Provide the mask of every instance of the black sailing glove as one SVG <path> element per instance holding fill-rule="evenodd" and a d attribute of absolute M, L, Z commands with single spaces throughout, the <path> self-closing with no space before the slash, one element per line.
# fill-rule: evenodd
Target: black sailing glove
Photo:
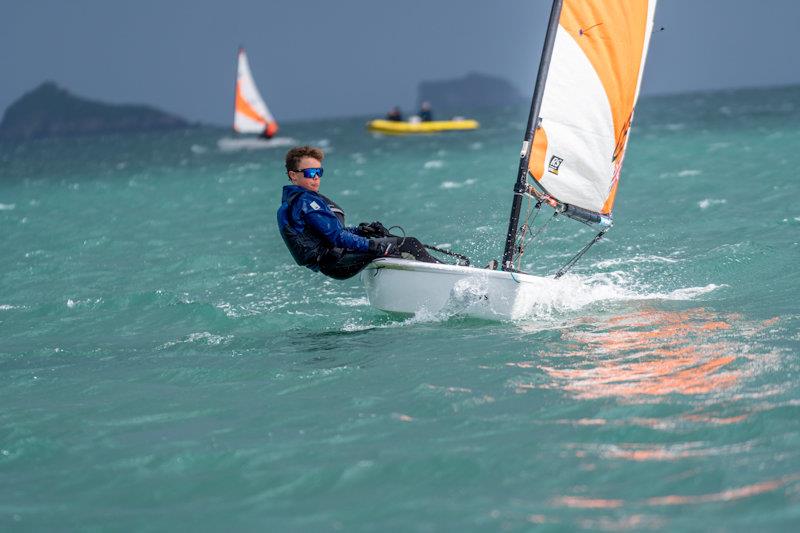
<path fill-rule="evenodd" d="M 374 231 L 382 237 L 386 237 L 390 236 L 390 232 L 382 223 L 378 221 L 374 221 L 367 225 Z"/>
<path fill-rule="evenodd" d="M 358 234 L 367 238 L 380 237 L 381 235 L 376 234 L 374 230 L 370 226 L 369 224 L 361 222 L 357 227 Z"/>
<path fill-rule="evenodd" d="M 386 237 L 391 236 L 389 232 L 381 223 L 376 221 L 377 222 L 366 223 L 362 222 L 356 227 L 360 235 L 369 238 L 373 238 Z"/>

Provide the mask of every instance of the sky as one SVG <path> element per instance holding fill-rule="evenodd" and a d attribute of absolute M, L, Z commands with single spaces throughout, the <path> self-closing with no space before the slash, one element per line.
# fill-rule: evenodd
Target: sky
<path fill-rule="evenodd" d="M 76 94 L 108 102 L 149 104 L 193 121 L 222 125 L 231 124 L 237 47 L 245 46 L 256 82 L 277 121 L 349 116 L 383 115 L 393 104 L 409 109 L 415 104 L 418 82 L 460 77 L 473 71 L 507 78 L 525 96 L 532 93 L 551 0 L 158 0 L 0 0 L 0 110 L 4 111 L 16 99 L 45 80 L 52 80 Z M 800 24 L 800 0 L 659 0 L 654 24 L 665 29 L 654 33 L 642 88 L 642 95 L 743 87 L 800 84 L 800 50 L 796 38 Z"/>

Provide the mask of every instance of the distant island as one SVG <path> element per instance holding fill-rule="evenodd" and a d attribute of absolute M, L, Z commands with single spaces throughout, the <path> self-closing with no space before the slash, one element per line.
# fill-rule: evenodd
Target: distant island
<path fill-rule="evenodd" d="M 183 119 L 146 105 L 120 105 L 104 103 L 87 99 L 74 95 L 49 80 L 22 96 L 7 109 L 0 124 L 0 139 L 18 140 L 113 133 L 181 129 L 194 126 Z"/>
<path fill-rule="evenodd" d="M 512 104 L 517 104 L 526 100 L 510 82 L 502 78 L 476 73 L 470 73 L 460 78 L 434 81 L 422 81 L 418 87 L 418 105 L 425 101 L 430 102 L 435 109 L 444 109 L 459 112 L 478 107 L 495 107 Z"/>

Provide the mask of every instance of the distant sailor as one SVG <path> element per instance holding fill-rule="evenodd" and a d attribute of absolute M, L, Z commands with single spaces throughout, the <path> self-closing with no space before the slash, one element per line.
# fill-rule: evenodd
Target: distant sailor
<path fill-rule="evenodd" d="M 276 122 L 271 122 L 266 125 L 264 129 L 260 135 L 260 137 L 268 140 L 273 138 L 278 131 L 278 127 Z"/>
<path fill-rule="evenodd" d="M 278 226 L 285 243 L 296 263 L 336 279 L 347 279 L 355 275 L 373 260 L 379 257 L 399 257 L 434 263 L 440 262 L 427 252 L 421 242 L 412 237 L 392 237 L 380 222 L 363 223 L 356 227 L 344 227 L 344 211 L 334 202 L 318 192 L 323 171 L 322 162 L 325 154 L 319 147 L 301 146 L 288 150 L 285 160 L 286 171 L 291 184 L 283 187 L 282 203 L 277 213 Z"/>
<path fill-rule="evenodd" d="M 386 116 L 386 120 L 391 121 L 403 121 L 402 113 L 399 106 L 393 106 Z"/>
<path fill-rule="evenodd" d="M 425 122 L 433 121 L 433 117 L 431 105 L 429 101 L 424 101 L 421 105 L 419 113 L 420 120 Z"/>

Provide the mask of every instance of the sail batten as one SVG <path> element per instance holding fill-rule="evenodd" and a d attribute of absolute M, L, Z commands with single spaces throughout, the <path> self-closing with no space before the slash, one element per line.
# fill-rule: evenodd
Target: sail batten
<path fill-rule="evenodd" d="M 237 77 L 235 91 L 235 108 L 233 129 L 240 133 L 255 133 L 272 137 L 279 127 L 263 99 L 254 81 L 246 54 L 243 48 L 240 48 L 238 54 Z"/>
<path fill-rule="evenodd" d="M 539 186 L 561 202 L 604 215 L 611 215 L 640 85 L 651 32 L 656 0 L 563 0 L 539 116 L 540 122 L 535 134 L 528 169 L 531 175 Z"/>

